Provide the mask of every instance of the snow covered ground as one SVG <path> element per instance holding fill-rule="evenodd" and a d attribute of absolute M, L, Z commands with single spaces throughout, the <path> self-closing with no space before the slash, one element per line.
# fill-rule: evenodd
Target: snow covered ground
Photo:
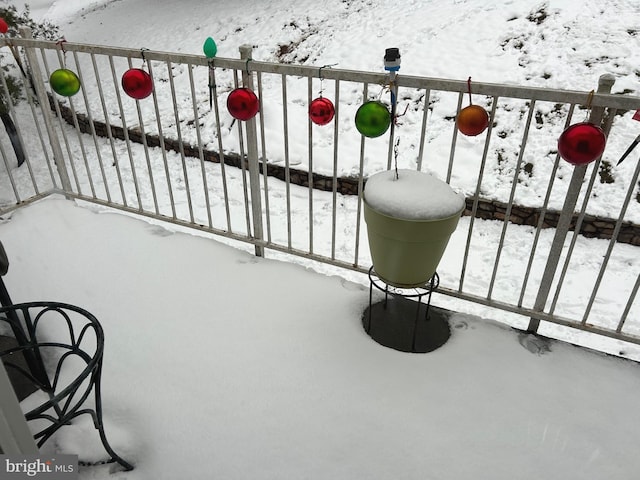
<path fill-rule="evenodd" d="M 366 335 L 359 320 L 368 301 L 368 289 L 338 276 L 323 276 L 297 265 L 260 258 L 211 240 L 178 233 L 118 214 L 97 213 L 60 198 L 51 198 L 16 211 L 11 219 L 0 224 L 0 235 L 12 262 L 5 281 L 15 302 L 49 298 L 82 306 L 96 315 L 105 329 L 103 399 L 107 435 L 116 452 L 135 464 L 133 472 L 109 474 L 109 465 L 81 469 L 80 478 L 136 480 L 188 478 L 259 479 L 458 479 L 529 480 L 543 478 L 628 480 L 640 469 L 636 446 L 640 440 L 640 410 L 635 406 L 640 392 L 639 364 L 560 343 L 547 343 L 479 317 L 455 314 L 450 319 L 452 337 L 442 348 L 428 354 L 408 354 L 382 347 Z M 89 419 L 63 428 L 48 446 L 90 461 L 105 458 Z"/>
<path fill-rule="evenodd" d="M 637 458 L 628 449 L 638 441 L 632 400 L 638 392 L 637 366 L 554 343 L 549 354 L 531 355 L 537 344 L 489 321 L 462 315 L 452 317 L 453 338 L 442 350 L 426 356 L 407 355 L 381 348 L 364 334 L 358 320 L 367 296 L 362 275 L 320 268 L 332 277 L 318 276 L 298 266 L 258 259 L 242 251 L 117 215 L 95 213 L 58 200 L 49 200 L 19 211 L 0 227 L 0 234 L 13 262 L 7 281 L 16 301 L 48 298 L 78 304 L 95 313 L 107 329 L 104 391 L 108 433 L 117 450 L 136 463 L 137 469 L 121 478 L 380 478 L 482 478 L 539 478 L 630 478 L 638 469 Z M 615 92 L 637 94 L 640 8 L 634 1 L 545 2 L 415 1 L 310 1 L 221 2 L 111 1 L 66 0 L 33 2 L 34 12 L 58 23 L 68 41 L 200 54 L 205 37 L 215 37 L 220 56 L 237 57 L 240 43 L 254 44 L 254 59 L 381 71 L 384 48 L 398 46 L 403 54 L 401 73 L 591 91 L 601 73 L 615 73 Z M 535 166 L 534 177 L 518 186 L 518 201 L 536 205 L 548 179 L 550 143 L 562 125 L 553 121 L 553 106 L 542 106 L 543 120 L 554 127 L 531 139 L 526 153 Z M 597 319 L 619 310 L 638 274 L 637 248 L 617 245 L 605 302 L 596 303 Z M 591 281 L 607 242 L 580 239 L 568 281 L 574 296 L 566 296 L 568 311 L 583 306 Z M 476 228 L 477 249 L 466 285 L 483 294 L 494 263 L 495 247 L 485 239 L 499 236 L 500 225 L 478 221 Z M 436 159 L 448 153 L 452 100 L 442 97 L 434 110 L 426 169 L 438 174 L 446 165 Z M 531 242 L 531 228 L 510 227 L 502 265 L 517 275 L 497 278 L 496 295 L 516 295 L 522 267 L 510 265 Z M 636 164 L 632 158 L 614 170 L 615 184 L 597 184 L 589 212 L 613 215 Z M 458 147 L 462 157 L 451 184 L 460 192 L 474 186 L 480 141 L 462 138 Z M 69 429 L 56 440 L 61 449 L 99 458 L 100 447 L 92 448 L 93 429 L 86 425 Z M 630 112 L 618 118 L 604 157 L 614 162 L 638 132 Z M 500 198 L 510 187 L 514 157 L 507 153 L 487 178 L 485 195 Z M 422 113 L 410 110 L 398 131 L 403 136 L 401 166 L 415 167 L 415 149 L 407 139 Z M 347 124 L 342 137 L 340 173 L 352 173 L 349 152 L 358 152 L 360 139 Z M 290 85 L 291 106 L 304 114 L 307 90 Z M 445 258 L 442 278 L 447 282 L 459 275 L 458 261 Z M 503 139 L 504 152 L 517 151 L 520 135 L 517 128 Z M 291 144 L 293 162 L 304 168 L 306 146 Z M 361 92 L 341 92 L 341 100 L 355 108 L 362 100 Z M 330 218 L 318 210 L 317 231 L 322 239 Z M 501 125 L 517 124 L 506 103 L 501 110 Z M 107 478 L 105 467 L 82 472 L 82 478 Z M 266 89 L 264 103 L 278 105 L 278 88 Z M 436 304 L 462 311 L 455 299 L 438 297 Z M 197 80 L 201 103 L 208 102 L 207 80 Z M 326 130 L 316 129 L 318 148 L 327 145 Z M 598 340 L 596 347 L 618 352 L 618 344 Z M 453 236 L 451 249 L 464 249 L 464 235 Z M 367 159 L 369 173 L 383 168 L 378 158 Z M 31 180 L 24 168 L 13 172 L 25 186 Z M 279 161 L 276 137 L 268 137 L 275 161 Z M 633 203 L 627 217 L 640 220 L 640 209 Z M 570 166 L 562 164 L 557 177 L 569 178 Z M 548 250 L 549 231 L 543 233 L 541 250 Z M 344 213 L 354 211 L 349 199 L 344 199 Z M 176 71 L 175 82 L 185 81 L 185 71 Z M 87 268 L 100 273 L 87 279 Z M 213 133 L 212 118 L 203 119 Z M 144 163 L 142 151 L 133 153 Z"/>
<path fill-rule="evenodd" d="M 389 47 L 398 47 L 402 55 L 400 74 L 452 79 L 577 90 L 587 93 L 596 87 L 599 76 L 606 73 L 615 75 L 614 93 L 637 95 L 640 58 L 640 4 L 632 0 L 545 1 L 481 0 L 418 1 L 414 0 L 332 0 L 320 3 L 310 0 L 257 2 L 245 0 L 231 2 L 191 0 L 177 8 L 172 0 L 137 1 L 73 0 L 37 3 L 37 13 L 58 24 L 67 41 L 203 55 L 203 41 L 211 35 L 218 45 L 218 57 L 238 58 L 240 44 L 253 45 L 254 60 L 382 72 L 384 50 Z M 566 110 L 550 102 L 538 102 L 523 162 L 530 173 L 520 173 L 515 202 L 539 207 L 553 166 L 557 138 L 563 130 Z M 481 193 L 482 197 L 503 199 L 509 195 L 528 106 L 526 102 L 500 98 L 494 119 L 495 127 Z M 423 169 L 445 178 L 458 95 L 436 92 L 432 95 Z M 176 65 L 170 71 L 158 61 L 153 67 L 165 135 L 175 135 L 171 97 L 168 93 L 168 77 L 172 77 L 178 96 L 183 138 L 194 141 L 187 69 Z M 361 138 L 350 119 L 364 99 L 359 85 L 344 83 L 340 92 L 341 110 L 338 175 L 357 174 Z M 289 162 L 297 168 L 308 169 L 307 120 L 307 79 L 288 80 Z M 401 138 L 400 167 L 416 168 L 425 91 L 405 89 L 399 93 L 399 112 L 408 108 L 396 133 Z M 281 81 L 278 75 L 264 75 L 262 95 L 268 161 L 284 163 Z M 596 182 L 588 208 L 589 213 L 609 217 L 629 186 L 635 162 L 628 161 L 610 171 L 613 183 Z M 459 192 L 474 193 L 484 138 L 459 137 L 451 183 Z M 602 160 L 612 167 L 638 132 L 639 125 L 628 111 L 617 117 Z M 205 144 L 217 150 L 216 120 L 208 110 L 207 69 L 198 69 L 194 75 Z M 331 175 L 333 166 L 333 127 L 314 128 L 314 171 Z M 551 199 L 551 208 L 560 209 L 572 167 L 562 161 Z M 386 156 L 379 153 L 380 142 L 370 141 L 365 157 L 365 175 L 386 168 Z M 238 151 L 237 129 L 228 129 L 233 119 L 223 110 L 221 126 L 225 148 Z M 234 85 L 231 72 L 218 72 L 217 88 L 221 106 Z M 157 128 L 152 102 L 141 102 L 146 132 Z M 95 114 L 101 110 L 95 88 L 87 82 L 89 106 Z M 125 102 L 128 125 L 139 123 L 134 102 Z M 640 203 L 632 202 L 626 218 L 640 223 Z M 333 82 L 324 81 L 324 96 L 333 99 Z M 574 113 L 573 123 L 585 120 L 586 113 L 582 109 Z M 120 123 L 118 109 L 109 109 L 110 121 Z M 369 96 L 378 97 L 383 88 L 371 85 Z M 88 58 L 80 61 L 85 73 L 91 70 Z M 477 95 L 474 102 L 488 107 L 488 101 Z M 108 105 L 116 105 L 112 93 L 106 92 Z M 75 98 L 76 107 L 83 108 L 81 99 Z M 321 85 L 317 79 L 313 88 L 319 92 Z"/>

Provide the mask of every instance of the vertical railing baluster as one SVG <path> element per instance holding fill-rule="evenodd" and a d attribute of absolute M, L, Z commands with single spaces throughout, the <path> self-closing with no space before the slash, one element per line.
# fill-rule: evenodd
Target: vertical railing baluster
<path fill-rule="evenodd" d="M 574 227 L 574 232 L 568 249 L 565 255 L 565 259 L 562 270 L 559 276 L 553 299 L 549 308 L 549 314 L 553 314 L 559 300 L 564 282 L 565 277 L 568 272 L 574 249 L 576 245 L 585 215 L 586 215 L 588 202 L 591 197 L 591 193 L 597 178 L 599 177 L 601 158 L 598 158 L 593 164 L 590 180 L 584 194 L 583 202 Z M 607 118 L 607 124 L 604 128 L 605 132 L 608 133 L 614 117 L 615 112 L 610 112 Z M 616 238 L 617 234 L 611 238 Z M 585 314 L 585 320 L 587 315 Z M 589 306 L 586 311 L 590 308 Z"/>
<path fill-rule="evenodd" d="M 640 161 L 637 161 L 634 173 L 631 180 L 622 206 L 616 222 L 614 228 L 607 250 L 602 260 L 601 266 L 591 294 L 586 306 L 581 324 L 586 324 L 588 318 L 606 270 L 609 261 L 614 247 L 616 244 L 625 215 L 632 197 L 636 190 L 640 173 Z"/>
<path fill-rule="evenodd" d="M 314 210 L 313 205 L 313 129 L 313 123 L 309 114 L 307 121 L 308 141 L 308 167 L 307 171 L 308 191 L 308 227 L 309 231 L 308 240 L 309 245 L 308 250 L 309 254 L 313 254 L 313 214 Z M 307 105 L 310 105 L 314 98 L 312 88 L 313 90 L 313 77 L 309 76 L 307 80 Z"/>
<path fill-rule="evenodd" d="M 32 116 L 34 126 L 35 126 L 40 143 L 41 151 L 44 157 L 51 180 L 53 188 L 58 190 L 58 181 L 54 173 L 54 170 L 51 161 L 51 156 L 49 152 L 49 148 L 53 148 L 48 146 L 41 126 L 44 121 L 43 113 L 37 114 L 43 110 L 35 107 L 37 106 L 34 102 L 34 94 L 27 92 L 26 95 L 27 101 L 29 105 Z M 29 88 L 25 83 L 25 89 Z"/>
<path fill-rule="evenodd" d="M 493 119 L 495 116 L 499 97 L 495 96 L 494 100 L 489 118 L 490 119 L 485 140 L 484 148 L 473 199 L 473 203 L 469 221 L 469 225 L 466 242 L 458 288 L 459 293 L 463 291 L 463 285 L 465 278 L 470 249 L 471 240 L 480 197 L 481 188 L 485 170 L 493 125 Z M 453 135 L 457 136 L 457 128 L 454 121 L 454 131 Z M 458 103 L 458 110 L 461 106 L 461 97 Z"/>
<path fill-rule="evenodd" d="M 182 137 L 180 122 L 181 122 L 178 110 L 175 87 L 175 83 L 173 77 L 173 66 L 171 61 L 167 61 L 166 64 L 172 101 L 178 146 L 179 153 L 181 161 L 184 180 L 185 190 L 190 221 L 193 223 L 194 219 L 192 199 L 191 195 L 189 177 L 184 150 L 184 145 Z"/>
<path fill-rule="evenodd" d="M 39 101 L 38 87 L 36 85 L 38 82 L 33 77 L 33 73 L 28 77 L 22 75 L 22 84 L 27 102 L 29 106 L 33 121 L 32 124 L 36 129 L 42 153 L 51 179 L 53 189 L 59 189 L 57 179 L 51 161 L 51 156 L 49 152 L 50 147 L 53 151 L 54 146 L 48 147 L 47 140 L 43 134 L 41 125 L 47 121 L 44 115 L 44 110 L 37 108 L 36 101 Z M 24 139 L 19 136 L 23 149 L 27 168 L 31 168 L 31 164 L 29 156 L 27 152 L 28 148 L 24 143 Z M 42 86 L 42 79 L 40 78 L 40 83 Z M 25 49 L 33 50 L 30 48 L 25 48 Z M 39 116 L 38 112 L 42 112 Z"/>
<path fill-rule="evenodd" d="M 53 120 L 46 91 L 43 80 L 41 68 L 34 48 L 30 47 L 25 47 L 25 53 L 31 74 L 31 80 L 39 103 L 41 107 L 42 116 L 56 166 L 62 189 L 67 192 L 71 192 L 72 188 L 63 154 L 58 137 L 53 124 Z M 32 39 L 32 34 L 31 29 L 27 27 L 19 27 L 20 34 L 23 38 Z M 56 182 L 52 175 L 55 187 Z"/>
<path fill-rule="evenodd" d="M 521 290 L 517 306 L 520 307 L 523 305 L 525 294 L 538 245 L 541 232 L 543 227 L 546 214 L 551 195 L 552 189 L 556 179 L 556 175 L 560 162 L 560 156 L 557 152 L 549 179 L 544 200 L 540 211 L 535 233 L 527 265 L 523 279 Z M 564 125 L 564 129 L 568 128 L 575 108 L 575 104 L 571 104 L 567 114 L 567 117 Z"/>
<path fill-rule="evenodd" d="M 173 190 L 173 184 L 169 167 L 162 123 L 162 116 L 160 111 L 156 88 L 152 88 L 152 95 L 158 135 L 159 144 L 162 157 L 164 171 L 172 217 L 173 219 L 177 218 L 176 206 L 175 201 L 175 196 Z M 153 82 L 154 76 L 154 70 L 152 62 L 147 62 L 148 72 Z"/>
<path fill-rule="evenodd" d="M 198 147 L 198 152 L 200 163 L 203 186 L 203 192 L 208 224 L 209 228 L 213 227 L 212 217 L 210 205 L 209 192 L 206 169 L 205 164 L 203 147 L 200 128 L 200 118 L 195 89 L 193 73 L 194 64 L 187 64 L 189 79 L 193 113 L 194 119 L 194 127 L 196 134 L 196 139 Z"/>
<path fill-rule="evenodd" d="M 215 93 L 213 96 L 213 104 L 215 120 L 217 141 L 218 145 L 218 152 L 223 194 L 225 212 L 226 222 L 226 228 L 229 233 L 233 233 L 230 210 L 229 196 L 226 171 L 225 156 L 222 141 L 222 135 L 218 97 Z M 212 65 L 210 73 L 211 73 L 211 81 L 213 82 L 214 94 L 217 90 L 215 67 Z M 213 64 L 215 60 L 214 58 L 211 62 Z"/>
<path fill-rule="evenodd" d="M 340 86 L 339 80 L 336 80 L 335 87 L 335 92 L 334 105 L 335 109 L 334 116 L 333 156 L 332 181 L 332 230 L 331 253 L 331 258 L 335 259 L 335 245 L 336 223 L 336 210 L 337 188 L 337 173 L 338 163 L 339 141 L 339 131 L 340 99 L 339 95 L 340 91 L 339 84 Z M 359 214 L 357 220 L 357 228 L 359 225 Z"/>
<path fill-rule="evenodd" d="M 74 159 L 66 133 L 65 124 L 65 120 L 63 119 L 60 107 L 59 102 L 54 92 L 49 92 L 50 97 L 45 95 L 46 100 L 45 106 L 49 104 L 49 98 L 52 99 L 58 122 L 60 133 L 64 142 L 66 152 L 74 182 L 76 187 L 76 191 L 81 194 L 82 192 L 79 182 Z M 45 53 L 43 49 L 39 49 L 43 63 L 45 76 L 49 78 L 51 73 Z M 69 181 L 69 192 L 74 191 Z"/>
<path fill-rule="evenodd" d="M 241 172 L 244 206 L 246 230 L 246 235 L 251 238 L 252 235 L 252 230 L 250 210 L 249 189 L 249 183 L 247 179 L 247 167 L 244 132 L 243 122 L 236 119 L 233 121 L 237 124 L 238 134 L 239 148 Z M 239 88 L 238 72 L 234 70 L 234 84 L 235 88 Z"/>
<path fill-rule="evenodd" d="M 636 281 L 633 287 L 628 300 L 625 306 L 624 310 L 618 323 L 616 329 L 616 333 L 621 333 L 625 324 L 627 318 L 633 304 L 636 298 L 638 291 L 640 287 L 640 274 L 636 277 Z"/>
<path fill-rule="evenodd" d="M 68 97 L 69 109 L 72 115 L 73 125 L 75 129 L 79 147 L 86 173 L 86 177 L 90 187 L 91 195 L 96 199 L 96 193 L 90 166 L 89 167 L 88 158 L 82 134 L 80 128 L 73 97 L 74 96 Z M 82 84 L 81 90 L 84 90 L 84 80 L 77 61 L 76 52 L 73 52 L 75 67 L 81 86 Z M 64 67 L 65 63 L 64 58 L 65 54 L 60 51 L 57 51 L 59 60 Z"/>
<path fill-rule="evenodd" d="M 266 151 L 265 129 L 263 105 L 262 73 L 258 71 L 257 76 L 259 107 L 260 138 L 261 142 L 261 160 L 264 195 L 264 204 L 267 235 L 267 242 L 272 243 L 271 228 L 271 221 L 268 178 L 268 159 Z"/>
<path fill-rule="evenodd" d="M 138 121 L 138 129 L 140 137 L 140 141 L 143 147 L 147 171 L 147 178 L 152 196 L 154 212 L 159 215 L 158 202 L 155 185 L 153 172 L 147 139 L 146 129 L 144 125 L 144 121 L 142 113 L 139 99 L 132 99 L 135 105 Z M 133 68 L 132 59 L 128 57 L 128 65 L 129 69 Z M 139 180 L 140 175 L 136 176 Z M 145 210 L 147 208 L 141 207 Z"/>
<path fill-rule="evenodd" d="M 96 78 L 97 86 L 106 128 L 106 133 L 109 143 L 113 160 L 113 165 L 116 170 L 116 174 L 120 189 L 121 197 L 125 206 L 126 206 L 126 200 L 123 183 L 118 161 L 117 160 L 117 156 L 108 110 L 106 105 L 102 83 L 99 70 L 97 64 L 95 55 L 92 52 L 91 56 L 94 74 Z M 110 196 L 108 201 L 111 201 Z"/>
<path fill-rule="evenodd" d="M 283 135 L 284 149 L 285 171 L 285 187 L 287 230 L 287 245 L 289 249 L 292 247 L 292 231 L 291 208 L 290 166 L 289 147 L 288 103 L 287 90 L 287 79 L 284 73 L 281 77 L 282 93 L 283 117 Z"/>
<path fill-rule="evenodd" d="M 535 105 L 535 100 L 531 100 L 529 106 L 529 111 L 520 145 L 520 149 L 515 168 L 511 189 L 499 242 L 497 250 L 492 273 L 488 291 L 487 298 L 490 299 L 492 295 L 498 270 L 507 230 L 510 220 L 516 190 L 518 183 L 522 163 L 527 142 Z"/>
<path fill-rule="evenodd" d="M 354 241 L 355 245 L 353 263 L 354 267 L 360 264 L 359 260 L 360 254 L 360 228 L 362 221 L 361 219 L 362 215 L 362 201 L 364 189 L 364 163 L 365 141 L 365 136 L 360 134 L 360 161 L 358 165 L 358 206 L 356 216 L 356 232 Z M 365 82 L 362 92 L 362 101 L 366 102 L 369 95 L 369 84 Z"/>
<path fill-rule="evenodd" d="M 82 93 L 85 106 L 87 119 L 92 137 L 96 153 L 96 157 L 101 174 L 102 180 L 104 184 L 105 194 L 109 203 L 111 198 L 108 184 L 102 158 L 101 150 L 97 140 L 97 136 L 90 105 L 86 90 L 86 88 L 81 88 Z M 85 84 L 83 79 L 84 77 L 81 70 L 80 63 L 78 60 L 77 52 L 73 51 L 74 60 L 78 70 L 78 75 L 83 86 Z M 94 189 L 94 197 L 96 195 Z"/>
<path fill-rule="evenodd" d="M 113 84 L 115 87 L 116 98 L 118 102 L 118 108 L 120 112 L 120 119 L 122 122 L 122 130 L 127 148 L 127 152 L 129 156 L 129 165 L 131 168 L 131 177 L 136 194 L 136 199 L 138 203 L 138 210 L 143 211 L 144 209 L 142 202 L 142 194 L 140 191 L 140 185 L 138 182 L 138 176 L 134 159 L 133 151 L 131 148 L 131 140 L 129 137 L 129 128 L 127 125 L 127 118 L 122 105 L 122 98 L 118 85 L 120 85 L 120 78 L 116 74 L 116 70 L 113 61 L 113 57 L 109 57 L 111 64 L 111 74 L 113 78 Z M 129 56 L 129 68 L 131 68 L 131 59 Z"/>
<path fill-rule="evenodd" d="M 543 312 L 546 304 L 564 245 L 570 226 L 587 167 L 586 165 L 575 167 L 571 178 L 565 200 L 555 233 L 539 288 L 533 308 L 534 312 Z M 598 85 L 598 93 L 609 93 L 615 81 L 614 75 L 606 74 L 600 77 Z M 591 109 L 589 120 L 591 123 L 600 124 L 604 110 L 603 106 Z M 539 318 L 531 317 L 527 330 L 534 333 L 538 330 L 540 322 Z"/>
<path fill-rule="evenodd" d="M 577 242 L 584 218 L 592 189 L 598 176 L 600 163 L 600 159 L 597 159 L 593 164 L 591 176 L 584 195 L 582 206 L 576 220 L 575 224 L 573 228 L 574 232 L 571 239 L 569 246 L 565 254 L 565 260 L 560 274 L 557 281 L 555 293 L 547 313 L 553 314 L 560 296 L 564 282 L 565 277 L 568 272 L 575 246 Z"/>
<path fill-rule="evenodd" d="M 453 167 L 456 149 L 458 133 L 458 128 L 454 125 L 451 141 L 448 164 L 448 168 L 446 178 L 446 183 L 450 183 Z M 461 91 L 458 96 L 457 104 L 456 108 L 456 112 L 460 112 L 462 105 L 463 97 L 464 95 Z M 481 174 L 479 178 L 481 178 Z"/>
<path fill-rule="evenodd" d="M 19 193 L 16 182 L 14 178 L 10 164 L 4 147 L 0 141 L 0 155 L 2 156 L 4 165 L 5 165 L 6 173 L 9 179 L 10 184 L 14 193 L 15 203 L 18 204 L 22 202 L 22 199 Z"/>
<path fill-rule="evenodd" d="M 113 56 L 109 56 L 109 64 L 119 113 L 122 124 L 122 131 L 131 169 L 132 169 L 132 176 L 137 202 L 137 206 L 138 210 L 142 210 L 142 204 L 139 186 L 137 180 L 132 149 L 127 127 L 126 116 L 124 112 L 120 91 L 118 87 L 120 83 L 116 71 Z M 124 204 L 127 206 L 127 201 L 125 196 Z M 117 159 L 115 163 L 119 163 Z"/>
<path fill-rule="evenodd" d="M 421 127 L 419 146 L 419 150 L 417 162 L 417 170 L 420 171 L 422 170 L 426 133 L 426 129 L 428 120 L 428 116 L 430 99 L 431 89 L 427 88 L 425 91 L 424 100 L 423 115 Z"/>

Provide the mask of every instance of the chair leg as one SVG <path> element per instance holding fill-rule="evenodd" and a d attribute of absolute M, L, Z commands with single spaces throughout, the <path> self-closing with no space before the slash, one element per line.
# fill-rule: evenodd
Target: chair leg
<path fill-rule="evenodd" d="M 114 451 L 107 440 L 102 417 L 101 383 L 101 364 L 95 373 L 94 380 L 95 410 L 92 414 L 94 424 L 98 431 L 100 438 L 105 449 L 114 461 L 121 465 L 126 471 L 133 470 L 133 466 L 118 455 Z"/>

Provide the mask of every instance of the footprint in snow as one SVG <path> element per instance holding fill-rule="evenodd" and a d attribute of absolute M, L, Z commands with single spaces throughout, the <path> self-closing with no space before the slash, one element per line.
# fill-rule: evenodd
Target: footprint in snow
<path fill-rule="evenodd" d="M 349 281 L 345 279 L 341 279 L 341 284 L 344 289 L 351 291 L 361 291 L 366 290 L 366 287 L 362 285 Z"/>
<path fill-rule="evenodd" d="M 465 330 L 469 328 L 469 326 L 467 322 L 463 320 L 458 320 L 452 325 L 454 329 L 461 330 Z"/>
<path fill-rule="evenodd" d="M 518 333 L 518 340 L 521 345 L 530 352 L 537 355 L 542 355 L 551 352 L 551 340 L 529 333 Z"/>
<path fill-rule="evenodd" d="M 259 262 L 258 258 L 253 256 L 248 256 L 250 257 L 243 257 L 236 260 L 237 265 L 238 264 L 255 264 Z"/>

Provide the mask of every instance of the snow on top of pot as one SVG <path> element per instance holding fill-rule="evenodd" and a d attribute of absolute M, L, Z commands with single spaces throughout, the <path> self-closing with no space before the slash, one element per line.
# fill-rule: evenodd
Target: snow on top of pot
<path fill-rule="evenodd" d="M 464 197 L 454 192 L 448 184 L 426 173 L 407 169 L 399 169 L 397 180 L 395 170 L 390 170 L 377 173 L 371 176 L 367 181 L 364 193 L 364 197 L 369 206 L 381 213 L 398 218 L 414 220 L 429 220 L 449 217 L 460 212 L 464 204 Z"/>

